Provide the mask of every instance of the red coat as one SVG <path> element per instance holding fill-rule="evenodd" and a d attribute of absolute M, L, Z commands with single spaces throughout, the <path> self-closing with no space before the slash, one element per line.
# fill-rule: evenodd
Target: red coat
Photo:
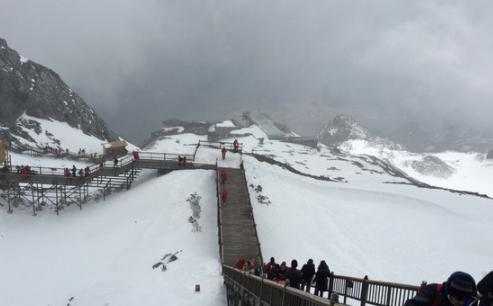
<path fill-rule="evenodd" d="M 244 266 L 246 262 L 244 258 L 242 257 L 240 257 L 235 263 L 235 268 L 242 270 Z"/>
<path fill-rule="evenodd" d="M 223 190 L 221 194 L 221 198 L 223 203 L 226 203 L 227 201 L 228 196 L 228 192 L 225 190 Z"/>
<path fill-rule="evenodd" d="M 219 176 L 222 182 L 224 183 L 227 179 L 227 173 L 224 169 L 220 171 Z"/>

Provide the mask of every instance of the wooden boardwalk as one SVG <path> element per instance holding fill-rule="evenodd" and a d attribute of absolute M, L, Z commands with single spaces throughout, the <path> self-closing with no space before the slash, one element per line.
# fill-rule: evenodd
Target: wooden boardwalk
<path fill-rule="evenodd" d="M 169 171 L 191 169 L 201 169 L 214 170 L 216 165 L 194 163 L 190 162 L 183 166 L 179 166 L 177 161 L 149 159 L 141 159 L 139 160 L 129 160 L 117 167 L 105 167 L 102 172 L 99 170 L 98 166 L 91 166 L 91 175 L 82 177 L 78 175 L 76 177 L 70 176 L 67 177 L 63 175 L 63 169 L 59 168 L 44 168 L 43 171 L 38 171 L 38 168 L 32 168 L 35 172 L 33 175 L 26 176 L 13 172 L 2 174 L 0 174 L 0 182 L 2 181 L 12 183 L 23 183 L 55 185 L 77 186 L 82 185 L 95 179 L 99 179 L 101 177 L 118 177 L 137 169 L 149 169 Z"/>
<path fill-rule="evenodd" d="M 223 186 L 218 179 L 219 207 L 219 218 L 221 255 L 223 260 L 223 264 L 233 266 L 237 259 L 242 256 L 247 260 L 254 259 L 258 265 L 262 263 L 262 256 L 251 205 L 245 175 L 243 169 L 223 168 L 217 171 L 225 170 L 227 174 L 227 180 Z M 222 190 L 227 190 L 228 194 L 226 203 L 223 203 L 221 197 Z"/>

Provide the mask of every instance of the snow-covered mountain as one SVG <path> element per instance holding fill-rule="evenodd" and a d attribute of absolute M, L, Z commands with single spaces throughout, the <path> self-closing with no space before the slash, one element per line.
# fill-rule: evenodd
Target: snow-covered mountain
<path fill-rule="evenodd" d="M 41 148 L 47 145 L 58 148 L 73 150 L 84 147 L 83 144 L 92 148 L 95 142 L 100 150 L 100 143 L 115 139 L 115 135 L 98 116 L 94 110 L 63 81 L 57 73 L 20 55 L 8 46 L 6 41 L 0 38 L 0 138 L 8 139 L 17 147 L 28 147 Z M 79 143 L 74 145 L 74 141 Z"/>
<path fill-rule="evenodd" d="M 487 155 L 483 153 L 472 152 L 466 153 L 449 151 L 437 153 L 415 153 L 403 150 L 392 149 L 388 147 L 364 140 L 348 140 L 338 147 L 342 151 L 355 156 L 372 156 L 381 159 L 407 175 L 421 182 L 437 187 L 481 193 L 493 197 L 493 189 L 490 183 L 493 179 L 493 160 L 487 158 Z"/>
<path fill-rule="evenodd" d="M 330 147 L 336 147 L 349 140 L 356 139 L 361 139 L 370 141 L 377 144 L 386 146 L 390 148 L 394 148 L 398 149 L 402 147 L 384 138 L 371 135 L 369 131 L 361 126 L 355 119 L 348 115 L 342 115 L 342 114 L 334 117 L 319 133 L 318 138 L 319 142 Z"/>

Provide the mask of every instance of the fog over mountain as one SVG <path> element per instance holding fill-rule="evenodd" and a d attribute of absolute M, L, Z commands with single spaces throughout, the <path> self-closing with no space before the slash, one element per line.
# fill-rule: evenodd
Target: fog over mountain
<path fill-rule="evenodd" d="M 429 131 L 439 140 L 443 132 L 466 131 L 472 135 L 483 134 L 488 138 L 493 132 L 488 124 L 493 108 L 493 88 L 490 84 L 493 74 L 493 21 L 490 17 L 493 12 L 493 2 L 484 0 L 471 2 L 457 1 L 422 1 L 387 0 L 375 2 L 361 1 L 261 1 L 193 0 L 189 1 L 161 0 L 102 0 L 98 2 L 46 0 L 2 0 L 0 12 L 0 34 L 23 55 L 44 64 L 58 72 L 89 104 L 93 105 L 113 129 L 139 143 L 166 118 L 213 120 L 241 110 L 257 109 L 263 110 L 303 134 L 315 134 L 337 113 L 347 113 L 377 133 L 406 142 L 407 138 L 431 137 Z M 426 131 L 409 133 L 409 129 Z"/>

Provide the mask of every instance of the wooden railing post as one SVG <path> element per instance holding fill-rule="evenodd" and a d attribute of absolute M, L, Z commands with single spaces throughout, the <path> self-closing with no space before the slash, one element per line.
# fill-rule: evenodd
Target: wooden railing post
<path fill-rule="evenodd" d="M 366 274 L 365 276 L 362 283 L 361 296 L 361 306 L 365 306 L 366 304 L 368 292 L 368 285 L 369 287 L 368 281 L 368 277 Z"/>

